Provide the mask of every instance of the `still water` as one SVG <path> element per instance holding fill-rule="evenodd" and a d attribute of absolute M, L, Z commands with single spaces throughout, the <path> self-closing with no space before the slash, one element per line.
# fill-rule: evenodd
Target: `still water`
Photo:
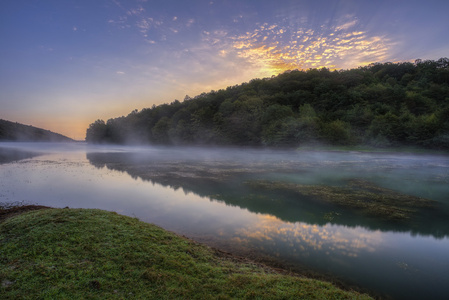
<path fill-rule="evenodd" d="M 443 299 L 449 295 L 449 155 L 308 151 L 283 151 L 183 148 L 145 148 L 88 146 L 84 144 L 46 144 L 0 143 L 0 203 L 21 202 L 59 207 L 104 209 L 135 217 L 223 250 L 260 259 L 301 272 L 326 275 L 350 285 L 358 286 L 376 295 L 398 299 Z M 3 158 L 12 153 L 10 160 Z"/>

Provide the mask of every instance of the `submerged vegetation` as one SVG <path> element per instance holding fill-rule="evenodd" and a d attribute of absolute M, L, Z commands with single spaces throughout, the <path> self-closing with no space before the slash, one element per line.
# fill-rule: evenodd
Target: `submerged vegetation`
<path fill-rule="evenodd" d="M 223 145 L 286 147 L 295 147 L 307 145 L 368 145 L 378 147 L 387 147 L 403 145 L 449 150 L 449 59 L 442 58 L 436 61 L 431 60 L 399 63 L 377 63 L 351 70 L 333 71 L 324 68 L 304 71 L 290 71 L 271 78 L 257 79 L 221 90 L 204 93 L 193 98 L 186 96 L 183 102 L 176 100 L 171 103 L 133 111 L 127 116 L 92 123 L 86 133 L 86 140 L 91 143 L 126 143 L 176 145 L 210 144 Z"/>
<path fill-rule="evenodd" d="M 291 192 L 303 200 L 311 199 L 313 201 L 320 201 L 355 210 L 369 217 L 375 217 L 391 221 L 397 221 L 409 219 L 422 208 L 435 208 L 437 203 L 436 201 L 399 193 L 389 189 L 379 187 L 367 181 L 361 180 L 351 180 L 348 186 L 342 187 L 333 186 L 313 185 L 296 184 L 277 181 L 268 181 L 261 180 L 257 181 L 249 181 L 245 183 L 253 188 L 257 189 L 281 192 Z M 339 213 L 328 213 L 325 218 L 332 221 Z"/>
<path fill-rule="evenodd" d="M 42 209 L 10 218 L 0 224 L 0 251 L 3 255 L 0 259 L 0 293 L 3 299 L 35 298 L 84 299 L 123 299 L 127 298 L 146 299 L 229 299 L 233 298 L 244 299 L 266 298 L 277 299 L 371 299 L 366 295 L 339 289 L 329 283 L 280 273 L 266 267 L 241 259 L 220 255 L 212 249 L 133 218 L 122 216 L 115 213 L 96 210 L 70 209 Z"/>

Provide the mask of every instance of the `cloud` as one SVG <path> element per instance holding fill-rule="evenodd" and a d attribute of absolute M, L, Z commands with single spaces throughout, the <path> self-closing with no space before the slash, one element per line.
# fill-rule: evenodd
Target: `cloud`
<path fill-rule="evenodd" d="M 111 0 L 115 5 L 121 8 L 123 8 L 123 6 L 121 4 L 118 0 Z"/>
<path fill-rule="evenodd" d="M 137 16 L 143 13 L 146 10 L 141 6 L 136 7 L 138 8 L 132 8 L 129 10 L 127 12 L 128 15 L 133 16 L 131 15 Z"/>
<path fill-rule="evenodd" d="M 141 48 L 143 53 L 152 53 L 152 65 L 169 70 L 172 76 L 164 76 L 161 72 L 144 75 L 142 70 L 127 75 L 142 74 L 143 78 L 154 80 L 166 79 L 177 90 L 183 90 L 195 93 L 219 86 L 230 85 L 257 77 L 270 77 L 288 70 L 326 67 L 332 69 L 349 68 L 384 60 L 388 57 L 391 42 L 383 37 L 372 35 L 358 27 L 358 21 L 351 16 L 345 16 L 336 23 L 317 26 L 312 29 L 301 23 L 293 23 L 286 20 L 272 23 L 268 22 L 252 25 L 242 33 L 232 27 L 202 27 L 198 35 L 192 33 L 192 27 L 200 24 L 197 19 L 176 15 L 153 17 L 149 16 L 147 11 L 127 8 L 118 20 L 110 20 L 111 25 L 130 26 L 144 37 L 142 41 L 148 45 Z M 160 66 L 158 62 L 165 62 Z"/>
<path fill-rule="evenodd" d="M 147 33 L 150 28 L 150 25 L 149 20 L 145 19 L 142 19 L 136 22 L 136 26 L 139 30 L 144 36 L 145 37 L 147 37 Z"/>
<path fill-rule="evenodd" d="M 222 46 L 216 54 L 220 55 L 234 53 L 239 57 L 245 60 L 254 67 L 259 69 L 259 76 L 272 76 L 287 70 L 298 69 L 319 68 L 326 67 L 332 69 L 342 69 L 355 67 L 388 59 L 389 51 L 393 43 L 384 36 L 370 36 L 368 32 L 356 30 L 357 20 L 351 20 L 334 27 L 323 25 L 318 29 L 298 28 L 288 25 L 265 23 L 244 34 L 220 36 L 214 32 L 207 35 L 206 39 L 214 46 Z"/>
<path fill-rule="evenodd" d="M 195 23 L 195 19 L 189 19 L 186 24 L 186 27 L 190 27 L 191 26 Z"/>
<path fill-rule="evenodd" d="M 336 31 L 346 30 L 356 25 L 357 24 L 357 20 L 351 20 L 353 21 L 349 21 L 341 25 L 336 27 Z"/>
<path fill-rule="evenodd" d="M 149 31 L 154 29 L 155 30 L 161 27 L 164 23 L 162 20 L 155 20 L 154 18 L 150 17 L 140 17 L 135 23 L 135 27 L 141 32 L 143 36 L 145 41 L 149 41 L 147 39 Z M 177 33 L 177 29 L 173 28 L 166 29 L 173 33 Z M 164 35 L 162 35 L 161 40 L 164 40 Z M 161 35 L 161 32 L 158 32 L 159 35 Z"/>
<path fill-rule="evenodd" d="M 123 13 L 116 18 L 112 18 L 107 21 L 110 25 L 115 26 L 120 29 L 134 29 L 141 33 L 143 37 L 142 41 L 146 43 L 154 44 L 158 41 L 161 42 L 168 41 L 172 35 L 180 33 L 192 27 L 192 25 L 196 23 L 196 19 L 192 18 L 183 19 L 180 23 L 181 18 L 178 16 L 173 16 L 169 17 L 160 15 L 157 17 L 150 16 L 147 11 L 143 6 L 139 5 L 130 8 L 126 8 L 120 4 L 117 0 L 113 0 L 115 4 L 120 7 Z M 148 39 L 151 35 L 152 39 Z"/>

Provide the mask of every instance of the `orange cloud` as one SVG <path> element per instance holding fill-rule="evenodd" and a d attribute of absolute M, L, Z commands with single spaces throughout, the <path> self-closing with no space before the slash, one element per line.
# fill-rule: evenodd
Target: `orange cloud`
<path fill-rule="evenodd" d="M 259 68 L 261 75 L 268 77 L 288 70 L 297 69 L 319 68 L 326 67 L 332 69 L 351 68 L 388 59 L 391 42 L 383 37 L 379 36 L 369 36 L 368 32 L 352 29 L 358 21 L 349 21 L 333 28 L 327 28 L 321 25 L 321 31 L 304 28 L 294 28 L 286 26 L 263 24 L 251 32 L 235 37 L 230 37 L 231 41 L 227 52 L 235 51 L 238 57 L 243 58 L 255 67 Z"/>

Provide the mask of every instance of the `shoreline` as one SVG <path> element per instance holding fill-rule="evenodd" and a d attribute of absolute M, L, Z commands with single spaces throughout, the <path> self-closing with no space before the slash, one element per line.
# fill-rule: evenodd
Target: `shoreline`
<path fill-rule="evenodd" d="M 292 269 L 286 264 L 279 261 L 271 257 L 263 257 L 259 254 L 249 255 L 241 255 L 238 253 L 220 250 L 221 249 L 211 246 L 206 246 L 206 244 L 184 236 L 163 229 L 164 231 L 190 241 L 190 242 L 210 248 L 215 255 L 219 258 L 232 261 L 236 263 L 251 264 L 263 269 L 268 273 L 272 273 L 311 280 L 316 280 L 322 282 L 326 282 L 343 291 L 352 292 L 368 295 L 377 299 L 381 299 L 382 297 L 374 292 L 359 286 L 349 284 L 334 277 L 305 269 L 300 271 L 298 268 Z M 27 212 L 39 210 L 56 209 L 51 207 L 38 205 L 19 205 L 4 209 L 0 205 L 0 225 L 6 220 L 20 215 Z M 72 209 L 67 207 L 62 210 L 80 210 L 87 211 L 87 209 Z M 149 224 L 142 221 L 139 221 L 143 223 Z"/>
<path fill-rule="evenodd" d="M 221 255 L 228 257 L 232 257 L 233 259 L 255 263 L 255 264 L 267 267 L 272 270 L 280 274 L 303 277 L 309 279 L 327 282 L 345 291 L 355 291 L 362 294 L 366 294 L 375 299 L 391 299 L 377 292 L 335 276 L 314 270 L 304 265 L 291 264 L 287 262 L 265 254 L 254 252 L 250 250 L 246 251 L 229 249 L 224 250 L 220 249 L 220 246 L 216 246 L 215 243 L 204 242 L 199 239 L 198 240 L 194 237 L 188 237 L 174 233 L 179 236 L 186 238 L 202 245 L 206 245 Z"/>

